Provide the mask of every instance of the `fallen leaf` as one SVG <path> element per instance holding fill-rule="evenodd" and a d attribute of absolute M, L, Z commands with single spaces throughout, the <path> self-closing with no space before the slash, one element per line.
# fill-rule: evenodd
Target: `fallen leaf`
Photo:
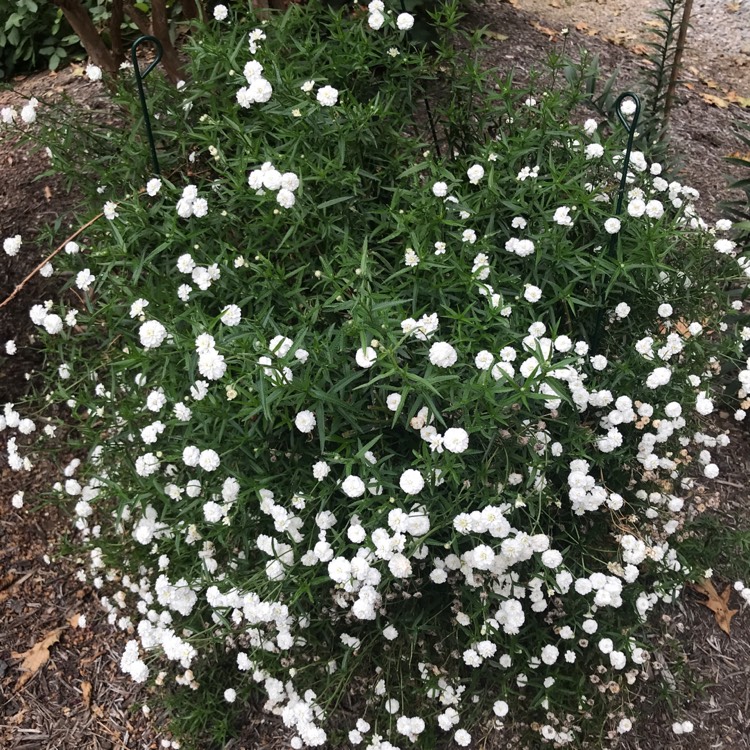
<path fill-rule="evenodd" d="M 496 41 L 504 41 L 508 39 L 508 36 L 491 30 L 483 30 L 480 35 Z"/>
<path fill-rule="evenodd" d="M 725 7 L 728 12 L 735 13 L 739 11 L 741 7 L 739 0 L 734 0 L 736 1 L 727 3 Z"/>
<path fill-rule="evenodd" d="M 71 627 L 73 628 L 77 628 L 80 618 L 80 614 L 74 614 L 68 621 Z"/>
<path fill-rule="evenodd" d="M 729 154 L 724 158 L 734 158 L 744 160 L 750 162 L 750 152 L 743 152 L 737 151 Z"/>
<path fill-rule="evenodd" d="M 103 718 L 104 716 L 104 712 L 101 706 L 95 705 L 93 705 L 91 709 L 94 714 L 99 718 Z"/>
<path fill-rule="evenodd" d="M 16 690 L 20 689 L 24 685 L 41 669 L 48 660 L 50 656 L 50 647 L 59 641 L 60 634 L 65 628 L 57 628 L 49 633 L 43 640 L 38 642 L 30 649 L 21 653 L 12 652 L 11 655 L 14 659 L 24 659 L 18 668 L 23 672 L 16 685 Z"/>
<path fill-rule="evenodd" d="M 729 91 L 726 95 L 726 99 L 730 102 L 735 103 L 743 107 L 750 107 L 750 97 L 744 97 L 739 95 L 733 91 Z"/>
<path fill-rule="evenodd" d="M 15 594 L 16 589 L 32 575 L 32 572 L 28 572 L 27 574 L 15 580 L 9 575 L 3 578 L 2 582 L 0 582 L 0 605 Z"/>
<path fill-rule="evenodd" d="M 52 188 L 49 187 L 51 186 L 45 185 L 44 190 L 45 199 L 49 201 L 53 197 L 53 193 Z"/>
<path fill-rule="evenodd" d="M 88 681 L 83 681 L 81 685 L 82 693 L 82 698 L 84 705 L 88 708 L 90 708 L 91 704 L 92 684 Z"/>
<path fill-rule="evenodd" d="M 730 623 L 732 618 L 740 610 L 729 610 L 729 603 L 732 587 L 727 585 L 721 595 L 717 592 L 712 582 L 706 578 L 696 584 L 692 584 L 692 588 L 698 592 L 709 598 L 700 602 L 714 613 L 716 621 L 720 628 L 728 635 L 730 635 Z"/>
<path fill-rule="evenodd" d="M 532 21 L 530 25 L 536 30 L 552 39 L 556 38 L 558 36 L 559 32 L 544 25 L 536 21 Z"/>
<path fill-rule="evenodd" d="M 711 94 L 707 94 L 701 93 L 700 96 L 703 100 L 710 104 L 719 108 L 725 109 L 729 107 L 729 102 L 721 97 L 715 96 Z"/>
<path fill-rule="evenodd" d="M 551 7 L 556 8 L 561 8 L 561 4 L 559 0 L 551 0 L 550 3 Z"/>
<path fill-rule="evenodd" d="M 645 56 L 651 52 L 650 48 L 645 45 L 641 44 L 635 44 L 630 47 L 631 52 L 637 55 Z"/>

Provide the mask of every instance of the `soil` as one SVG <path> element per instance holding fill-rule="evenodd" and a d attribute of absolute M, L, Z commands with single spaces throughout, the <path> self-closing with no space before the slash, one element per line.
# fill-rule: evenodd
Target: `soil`
<path fill-rule="evenodd" d="M 28 473 L 11 472 L 0 457 L 0 748 L 12 750 L 113 750 L 156 748 L 167 735 L 161 717 L 146 717 L 139 707 L 149 701 L 150 689 L 134 686 L 117 665 L 124 638 L 109 626 L 94 591 L 76 581 L 76 557 L 62 553 L 69 531 L 68 521 L 55 509 L 42 506 L 37 499 L 59 470 L 49 462 Z M 637 698 L 646 716 L 618 745 L 626 750 L 663 750 L 667 748 L 738 750 L 750 748 L 750 611 L 745 606 L 732 622 L 732 638 L 721 632 L 699 596 L 690 592 L 677 604 L 662 611 L 661 626 L 653 636 L 654 674 Z M 696 1 L 685 76 L 672 124 L 672 145 L 685 164 L 684 181 L 701 191 L 703 217 L 718 217 L 717 202 L 728 197 L 723 158 L 739 149 L 733 126 L 736 121 L 750 122 L 750 109 L 738 106 L 742 96 L 750 96 L 750 0 L 734 2 Z M 568 51 L 583 48 L 599 56 L 604 74 L 620 69 L 619 91 L 635 86 L 647 63 L 640 30 L 656 0 L 511 0 L 472 7 L 467 23 L 488 28 L 486 64 L 525 75 L 563 42 L 562 28 L 570 29 L 565 42 Z M 0 252 L 0 303 L 41 259 L 68 236 L 78 196 L 65 192 L 59 176 L 38 177 L 49 167 L 45 154 L 31 152 L 8 135 L 0 135 L 0 239 L 20 233 L 25 241 L 21 254 L 12 259 Z M 0 352 L 9 338 L 17 341 L 18 354 L 0 359 L 0 404 L 20 399 L 32 374 L 42 363 L 28 315 L 29 306 L 56 293 L 60 280 L 36 277 L 27 283 L 12 303 L 0 309 Z M 721 478 L 704 486 L 706 512 L 731 528 L 750 527 L 745 488 L 750 469 L 750 441 L 745 431 L 726 422 L 733 439 L 731 450 L 724 453 Z M 104 106 L 105 92 L 70 69 L 55 74 L 41 73 L 13 82 L 21 97 L 0 91 L 0 106 L 31 96 L 55 96 L 64 91 L 85 106 Z M 226 750 L 280 750 L 289 746 L 282 727 L 275 719 L 252 713 L 240 738 L 228 744 Z M 20 655 L 59 628 L 59 641 L 50 646 L 50 658 L 20 690 Z M 663 684 L 707 684 L 677 706 L 658 700 Z M 674 718 L 694 721 L 695 733 L 679 738 L 670 731 Z M 54 241 L 41 240 L 40 226 L 58 220 Z M 26 491 L 26 507 L 17 511 L 9 500 L 19 489 Z M 512 737 L 506 736 L 485 747 L 507 747 Z M 74 627 L 75 616 L 86 615 L 87 627 Z M 0 431 L 0 456 L 5 454 L 5 437 Z M 716 570 L 717 588 L 727 585 Z M 731 605 L 741 608 L 734 594 Z"/>

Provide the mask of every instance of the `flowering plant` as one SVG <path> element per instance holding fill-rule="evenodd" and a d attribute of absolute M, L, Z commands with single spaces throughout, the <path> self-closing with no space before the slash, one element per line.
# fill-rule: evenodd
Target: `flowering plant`
<path fill-rule="evenodd" d="M 473 728 L 533 717 L 540 742 L 571 744 L 604 683 L 634 682 L 648 659 L 636 631 L 659 599 L 671 600 L 701 562 L 685 559 L 680 545 L 695 473 L 717 476 L 712 450 L 729 442 L 706 423 L 718 395 L 712 381 L 722 359 L 741 350 L 724 320 L 731 309 L 723 288 L 746 267 L 722 223 L 709 228 L 695 212 L 696 191 L 659 177 L 660 168 L 635 152 L 628 166 L 626 212 L 616 217 L 613 208 L 623 164 L 622 134 L 572 116 L 582 98 L 577 87 L 519 86 L 472 67 L 444 40 L 431 55 L 410 45 L 408 16 L 373 0 L 363 15 L 309 4 L 254 27 L 214 20 L 191 49 L 193 70 L 181 110 L 165 110 L 158 121 L 192 155 L 190 172 L 146 180 L 126 172 L 104 208 L 105 222 L 61 257 L 79 306 L 35 305 L 30 315 L 60 360 L 48 387 L 51 398 L 67 403 L 89 454 L 56 488 L 75 499 L 76 524 L 92 550 L 86 576 L 108 593 L 102 600 L 112 623 L 131 634 L 120 665 L 136 682 L 169 680 L 201 693 L 201 705 L 240 704 L 256 691 L 293 732 L 292 747 L 320 746 L 330 739 L 326 723 L 345 694 L 357 708 L 342 741 L 372 750 L 471 743 Z M 450 127 L 464 132 L 462 146 L 428 143 L 420 99 L 438 80 L 453 98 Z M 9 463 L 18 471 L 33 464 L 33 451 L 10 440 Z M 456 10 L 449 6 L 434 17 L 443 34 L 455 33 Z M 626 732 L 632 720 L 620 709 L 608 731 Z M 21 429 L 20 413 L 8 405 L 2 426 Z"/>

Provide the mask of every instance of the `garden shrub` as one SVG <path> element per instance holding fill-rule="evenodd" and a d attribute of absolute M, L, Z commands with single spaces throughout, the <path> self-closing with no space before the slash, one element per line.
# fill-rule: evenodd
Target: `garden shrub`
<path fill-rule="evenodd" d="M 147 148 L 126 133 L 109 136 L 124 154 L 100 189 L 104 216 L 52 261 L 78 304 L 39 303 L 30 311 L 48 350 L 47 400 L 69 407 L 62 427 L 88 451 L 85 461 L 68 465 L 55 491 L 75 503 L 76 524 L 91 551 L 83 577 L 102 591 L 110 622 L 131 635 L 120 666 L 138 682 L 155 681 L 186 693 L 182 726 L 224 735 L 254 694 L 295 733 L 291 745 L 380 748 L 464 745 L 505 721 L 528 721 L 539 743 L 570 744 L 587 739 L 587 723 L 598 716 L 610 738 L 628 730 L 633 716 L 619 689 L 646 675 L 641 629 L 655 603 L 677 596 L 685 582 L 703 574 L 699 559 L 686 559 L 684 543 L 694 476 L 717 476 L 713 450 L 729 442 L 708 420 L 719 392 L 713 377 L 726 357 L 739 358 L 739 325 L 727 331 L 727 286 L 747 265 L 727 236 L 729 221 L 708 228 L 695 211 L 696 191 L 662 177 L 637 151 L 630 160 L 624 213 L 614 217 L 626 135 L 578 116 L 585 76 L 562 76 L 562 59 L 524 85 L 471 64 L 473 43 L 453 46 L 458 16 L 450 4 L 434 15 L 443 40 L 430 49 L 410 45 L 411 16 L 375 2 L 338 11 L 314 3 L 254 22 L 211 21 L 188 45 L 191 76 L 179 92 L 148 78 L 164 175 L 146 175 Z M 7 454 L 12 469 L 29 469 L 56 429 L 47 417 L 27 418 L 8 404 L 1 426 L 14 431 Z M 21 251 L 22 238 L 8 238 L 5 252 Z M 433 142 L 424 100 L 429 102 L 438 143 Z M 328 727 L 344 697 L 350 708 Z"/>

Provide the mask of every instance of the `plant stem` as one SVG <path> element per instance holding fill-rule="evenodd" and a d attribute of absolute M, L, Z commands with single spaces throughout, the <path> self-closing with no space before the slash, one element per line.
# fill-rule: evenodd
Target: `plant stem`
<path fill-rule="evenodd" d="M 677 44 L 664 106 L 664 120 L 665 126 L 668 121 L 673 102 L 677 81 L 678 74 L 681 66 L 681 62 L 684 50 L 693 3 L 693 0 L 685 0 L 683 12 Z"/>

